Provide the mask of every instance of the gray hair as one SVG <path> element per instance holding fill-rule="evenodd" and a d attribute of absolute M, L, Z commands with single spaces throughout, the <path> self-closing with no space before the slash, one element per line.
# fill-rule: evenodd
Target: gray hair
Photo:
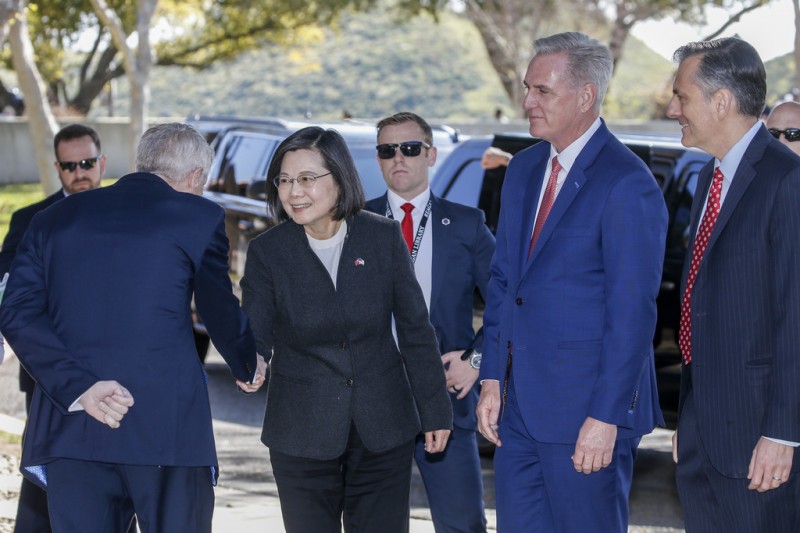
<path fill-rule="evenodd" d="M 599 112 L 610 82 L 613 70 L 613 60 L 609 49 L 597 40 L 578 32 L 565 32 L 534 40 L 534 56 L 565 53 L 568 59 L 567 76 L 573 88 L 579 88 L 586 84 L 591 84 L 597 88 L 597 96 L 594 106 L 595 111 Z"/>
<path fill-rule="evenodd" d="M 213 151 L 203 136 L 192 126 L 180 123 L 165 123 L 150 128 L 143 135 L 139 143 L 136 159 L 136 171 L 156 174 L 173 183 L 181 183 L 191 172 L 200 167 L 203 172 L 203 182 L 207 179 L 209 170 L 213 159 Z"/>
<path fill-rule="evenodd" d="M 741 39 L 734 37 L 728 37 L 709 41 L 692 42 L 677 49 L 673 56 L 673 61 L 679 64 L 690 57 L 699 56 L 700 60 L 694 81 L 698 85 L 707 101 L 717 91 L 724 88 L 731 92 L 737 104 L 739 115 L 760 118 L 766 103 L 766 73 L 762 60 L 753 46 Z"/>

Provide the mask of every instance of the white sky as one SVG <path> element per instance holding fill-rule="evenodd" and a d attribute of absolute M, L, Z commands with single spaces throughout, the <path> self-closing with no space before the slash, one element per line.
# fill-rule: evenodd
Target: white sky
<path fill-rule="evenodd" d="M 770 3 L 743 16 L 739 22 L 730 26 L 722 36 L 731 36 L 736 34 L 754 46 L 765 61 L 792 51 L 794 40 L 794 14 L 791 0 L 772 0 Z M 669 19 L 634 24 L 632 33 L 659 54 L 671 60 L 673 52 L 679 47 L 689 42 L 699 40 L 720 27 L 729 18 L 723 10 L 708 8 L 709 25 L 700 29 L 684 24 L 677 24 Z"/>

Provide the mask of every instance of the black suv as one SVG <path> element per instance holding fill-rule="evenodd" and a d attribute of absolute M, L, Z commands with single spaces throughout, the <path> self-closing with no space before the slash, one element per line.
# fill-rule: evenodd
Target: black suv
<path fill-rule="evenodd" d="M 662 282 L 658 299 L 658 323 L 653 344 L 657 346 L 662 342 L 662 333 L 665 328 L 677 333 L 678 329 L 680 304 L 679 299 L 680 282 L 683 262 L 688 247 L 689 217 L 699 172 L 711 156 L 702 151 L 683 147 L 677 136 L 634 133 L 618 133 L 617 137 L 646 163 L 652 172 L 664 195 L 669 215 L 669 222 Z M 483 152 L 491 145 L 513 154 L 540 141 L 527 134 L 498 134 L 494 136 L 474 137 L 463 141 L 456 147 L 431 180 L 431 189 L 436 195 L 457 202 L 481 208 L 486 214 L 487 224 L 494 233 L 496 229 L 500 205 L 500 194 L 505 174 L 505 167 L 484 171 L 480 164 Z"/>

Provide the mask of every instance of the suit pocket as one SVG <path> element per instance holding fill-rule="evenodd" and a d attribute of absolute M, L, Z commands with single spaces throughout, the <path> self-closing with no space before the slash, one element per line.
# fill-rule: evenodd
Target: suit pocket
<path fill-rule="evenodd" d="M 587 340 L 565 341 L 558 342 L 557 349 L 580 350 L 600 350 L 602 347 L 602 342 L 601 338 L 596 340 Z"/>
<path fill-rule="evenodd" d="M 553 238 L 583 238 L 588 237 L 592 234 L 592 230 L 589 228 L 562 228 L 560 229 L 555 229 L 553 232 Z"/>
<path fill-rule="evenodd" d="M 769 356 L 750 360 L 745 363 L 745 368 L 749 369 L 772 368 L 773 357 Z"/>

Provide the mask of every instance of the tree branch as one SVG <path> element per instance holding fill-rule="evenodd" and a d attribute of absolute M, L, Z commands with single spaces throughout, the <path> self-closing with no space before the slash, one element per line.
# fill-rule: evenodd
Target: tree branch
<path fill-rule="evenodd" d="M 749 6 L 744 7 L 738 12 L 729 18 L 721 27 L 711 34 L 701 39 L 704 41 L 708 41 L 714 39 L 723 33 L 726 29 L 740 20 L 743 15 L 765 5 L 769 1 L 759 0 L 755 0 L 755 2 Z"/>

